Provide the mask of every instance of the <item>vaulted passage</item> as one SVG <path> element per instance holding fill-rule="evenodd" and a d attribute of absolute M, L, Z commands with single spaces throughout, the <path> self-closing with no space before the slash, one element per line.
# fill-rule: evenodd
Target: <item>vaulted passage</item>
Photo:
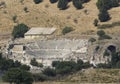
<path fill-rule="evenodd" d="M 110 47 L 109 45 L 107 49 L 111 51 L 112 52 L 116 52 L 116 46 L 112 45 L 110 45 Z"/>

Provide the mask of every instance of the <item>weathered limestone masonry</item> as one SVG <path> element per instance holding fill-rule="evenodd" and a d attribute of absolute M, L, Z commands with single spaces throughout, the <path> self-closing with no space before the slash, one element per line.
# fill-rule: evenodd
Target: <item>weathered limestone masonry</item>
<path fill-rule="evenodd" d="M 36 60 L 44 65 L 44 67 L 51 66 L 51 63 L 54 61 L 67 61 L 71 60 L 76 61 L 79 59 L 81 59 L 86 62 L 87 61 L 88 61 L 95 66 L 99 63 L 106 63 L 111 60 L 111 52 L 119 51 L 120 43 L 117 41 L 113 40 L 103 41 L 97 43 L 91 44 L 92 43 L 88 42 L 88 39 L 56 39 L 53 39 L 49 40 L 34 40 L 30 41 L 22 40 L 20 43 L 19 41 L 9 42 L 5 49 L 4 53 L 8 55 L 6 56 L 11 59 L 20 61 L 21 63 L 26 64 L 30 66 L 32 67 L 30 68 L 34 68 L 34 67 L 30 65 L 30 63 L 31 59 L 36 58 Z M 105 56 L 104 54 L 106 50 L 107 50 L 110 55 L 109 56 Z"/>
<path fill-rule="evenodd" d="M 8 45 L 9 46 L 7 50 L 6 49 L 6 53 L 7 53 L 9 58 L 20 61 L 21 63 L 25 64 L 30 65 L 30 60 L 34 58 L 36 58 L 37 61 L 41 63 L 43 63 L 44 66 L 51 66 L 52 61 L 65 61 L 72 60 L 77 61 L 78 59 L 82 59 L 84 61 L 88 61 L 87 56 L 88 52 L 87 54 L 88 48 L 88 40 L 86 39 L 71 39 L 73 40 L 67 39 L 57 39 L 59 40 L 54 39 L 52 40 L 36 40 L 29 42 L 23 43 L 17 42 L 19 43 L 14 42 Z"/>

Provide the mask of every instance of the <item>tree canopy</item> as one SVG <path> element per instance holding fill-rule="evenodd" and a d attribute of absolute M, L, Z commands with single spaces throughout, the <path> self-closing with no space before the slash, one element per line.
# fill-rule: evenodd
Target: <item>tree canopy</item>
<path fill-rule="evenodd" d="M 24 35 L 29 29 L 30 28 L 26 25 L 22 23 L 20 25 L 19 23 L 16 27 L 15 25 L 14 28 L 12 32 L 12 36 L 15 38 L 24 37 Z"/>

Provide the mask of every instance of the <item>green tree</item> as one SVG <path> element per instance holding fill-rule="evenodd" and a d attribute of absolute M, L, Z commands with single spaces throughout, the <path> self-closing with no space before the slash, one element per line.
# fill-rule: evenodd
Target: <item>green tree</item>
<path fill-rule="evenodd" d="M 95 25 L 93 26 L 98 26 L 98 21 L 99 20 L 95 19 L 93 24 Z"/>
<path fill-rule="evenodd" d="M 68 6 L 67 7 L 68 1 L 66 0 L 59 0 L 58 3 L 57 7 L 61 10 L 63 10 L 67 8 Z"/>
<path fill-rule="evenodd" d="M 44 0 L 33 0 L 35 4 L 38 4 L 42 2 Z"/>
<path fill-rule="evenodd" d="M 90 38 L 89 41 L 90 42 L 92 43 L 96 41 L 96 39 L 94 38 Z"/>
<path fill-rule="evenodd" d="M 51 3 L 55 3 L 59 0 L 50 0 Z"/>
<path fill-rule="evenodd" d="M 81 9 L 82 8 L 82 4 L 81 0 L 73 0 L 73 4 L 76 8 L 77 9 Z"/>
<path fill-rule="evenodd" d="M 101 22 L 105 22 L 111 19 L 110 18 L 110 17 L 108 12 L 106 11 L 101 11 L 98 16 L 98 17 Z"/>
<path fill-rule="evenodd" d="M 14 18 L 12 18 L 15 24 L 17 22 L 16 19 L 17 21 L 17 16 L 16 15 L 12 17 Z"/>
<path fill-rule="evenodd" d="M 56 71 L 55 70 L 50 68 L 47 68 L 45 69 L 41 72 L 44 72 L 42 73 L 48 76 L 53 76 L 51 77 L 56 76 Z"/>
<path fill-rule="evenodd" d="M 62 34 L 65 35 L 65 34 L 70 32 L 74 30 L 73 29 L 72 27 L 66 27 L 62 30 Z"/>
<path fill-rule="evenodd" d="M 18 84 L 23 84 L 21 83 L 26 84 L 32 84 L 33 80 L 33 78 L 31 74 L 32 73 L 30 73 L 26 71 L 21 70 L 18 68 L 12 68 L 10 69 L 5 73 L 3 77 L 2 76 L 3 81 L 8 82 L 11 84 L 13 83 Z"/>
<path fill-rule="evenodd" d="M 38 63 L 34 57 L 33 60 L 32 58 L 30 64 L 34 66 L 38 66 Z"/>
<path fill-rule="evenodd" d="M 30 28 L 26 25 L 22 23 L 23 24 L 19 24 L 16 26 L 14 26 L 14 28 L 12 32 L 12 36 L 15 38 L 24 37 L 24 35 L 29 29 Z"/>
<path fill-rule="evenodd" d="M 98 30 L 100 31 L 97 31 L 97 35 L 100 37 L 104 36 L 105 34 L 106 33 L 102 30 Z"/>
<path fill-rule="evenodd" d="M 21 64 L 20 69 L 23 70 L 29 71 L 30 69 L 30 67 L 26 65 L 22 65 Z"/>

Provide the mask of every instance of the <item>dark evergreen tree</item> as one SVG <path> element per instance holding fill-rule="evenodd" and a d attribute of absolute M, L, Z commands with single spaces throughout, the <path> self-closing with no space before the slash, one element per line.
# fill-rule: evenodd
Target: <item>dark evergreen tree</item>
<path fill-rule="evenodd" d="M 98 16 L 98 17 L 101 22 L 104 22 L 110 20 L 110 17 L 108 12 L 106 11 L 101 11 Z"/>
<path fill-rule="evenodd" d="M 61 10 L 63 10 L 67 8 L 68 7 L 67 4 L 68 6 L 68 1 L 66 0 L 59 0 L 58 3 L 57 7 Z"/>
<path fill-rule="evenodd" d="M 44 0 L 33 0 L 35 4 L 38 4 Z"/>
<path fill-rule="evenodd" d="M 24 37 L 24 35 L 29 29 L 30 28 L 26 25 L 22 23 L 23 24 L 19 24 L 16 26 L 14 26 L 14 28 L 12 32 L 13 37 L 15 38 Z"/>
<path fill-rule="evenodd" d="M 81 9 L 82 8 L 82 4 L 81 0 L 73 0 L 73 4 L 76 8 L 77 9 Z"/>
<path fill-rule="evenodd" d="M 55 3 L 59 0 L 50 0 L 51 3 Z"/>

